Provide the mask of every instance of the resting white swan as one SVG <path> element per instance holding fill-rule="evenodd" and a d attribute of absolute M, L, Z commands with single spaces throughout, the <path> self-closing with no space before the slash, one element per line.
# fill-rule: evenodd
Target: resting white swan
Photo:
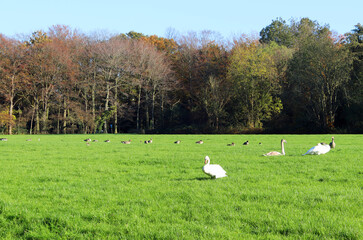
<path fill-rule="evenodd" d="M 324 144 L 318 143 L 317 145 L 311 148 L 304 154 L 302 155 L 317 155 L 324 154 L 330 151 L 330 146 L 328 144 Z"/>
<path fill-rule="evenodd" d="M 227 177 L 226 172 L 220 165 L 216 164 L 210 164 L 210 159 L 207 155 L 205 158 L 205 164 L 202 169 L 204 170 L 202 171 L 208 175 L 209 175 L 213 178 L 218 178 Z"/>
<path fill-rule="evenodd" d="M 272 156 L 285 155 L 284 147 L 284 143 L 287 143 L 286 140 L 282 139 L 281 142 L 281 153 L 276 151 L 274 151 L 264 154 L 264 156 Z"/>

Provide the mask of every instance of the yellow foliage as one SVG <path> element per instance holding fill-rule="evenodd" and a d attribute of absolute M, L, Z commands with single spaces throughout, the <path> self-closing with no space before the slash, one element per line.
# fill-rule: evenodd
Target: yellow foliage
<path fill-rule="evenodd" d="M 3 111 L 1 112 L 0 113 L 0 126 L 9 125 L 14 125 L 15 123 L 16 118 L 13 114 L 10 120 L 9 116 L 9 112 L 7 111 Z"/>

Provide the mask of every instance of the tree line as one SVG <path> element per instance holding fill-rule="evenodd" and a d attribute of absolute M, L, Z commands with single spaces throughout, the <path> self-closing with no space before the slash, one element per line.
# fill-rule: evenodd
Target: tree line
<path fill-rule="evenodd" d="M 363 131 L 363 26 L 358 23 L 351 32 L 341 35 L 333 33 L 329 28 L 307 18 L 288 21 L 281 19 L 273 20 L 271 24 L 262 29 L 257 37 L 243 35 L 231 41 L 226 41 L 213 31 L 192 32 L 182 35 L 169 30 L 168 37 L 149 36 L 135 32 L 110 36 L 86 35 L 66 26 L 58 25 L 50 27 L 48 31 L 37 31 L 23 40 L 10 38 L 0 34 L 0 131 L 4 134 L 42 134 L 147 132 L 152 133 L 228 133 L 261 132 L 312 133 L 337 132 L 358 133 Z"/>

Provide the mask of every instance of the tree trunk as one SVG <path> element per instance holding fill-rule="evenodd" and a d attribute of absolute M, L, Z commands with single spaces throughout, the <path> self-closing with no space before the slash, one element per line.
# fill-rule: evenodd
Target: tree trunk
<path fill-rule="evenodd" d="M 88 105 L 87 96 L 88 95 L 84 94 L 85 109 L 86 117 L 86 121 L 83 120 L 82 122 L 84 129 L 84 134 L 87 134 L 88 132 L 88 127 L 87 123 L 88 117 Z"/>
<path fill-rule="evenodd" d="M 8 134 L 11 135 L 12 135 L 12 129 L 13 113 L 13 98 L 12 95 L 10 99 L 9 114 L 9 119 L 8 130 Z"/>
<path fill-rule="evenodd" d="M 91 98 L 92 104 L 91 102 L 92 108 L 92 118 L 93 132 L 95 135 L 96 131 L 95 117 L 96 105 L 96 87 L 96 77 L 97 75 L 96 68 L 94 68 L 93 75 L 93 80 L 91 88 Z"/>
<path fill-rule="evenodd" d="M 137 110 L 137 129 L 139 132 L 140 128 L 140 113 L 141 97 L 141 84 L 139 84 L 138 89 L 138 95 Z"/>
<path fill-rule="evenodd" d="M 155 127 L 155 118 L 154 114 L 155 108 L 155 103 L 156 93 L 155 86 L 154 86 L 152 94 L 152 102 L 151 117 L 151 122 L 150 126 L 153 131 Z"/>
<path fill-rule="evenodd" d="M 146 105 L 145 118 L 146 126 L 144 127 L 148 130 L 150 128 L 150 124 L 148 123 L 150 123 L 149 114 L 149 107 L 148 100 L 149 98 L 147 93 L 146 91 L 145 98 Z"/>
<path fill-rule="evenodd" d="M 220 117 L 216 116 L 216 130 L 219 131 L 219 118 Z"/>
<path fill-rule="evenodd" d="M 19 106 L 18 105 L 18 110 L 19 116 L 17 120 L 18 120 L 17 128 L 17 132 L 19 135 L 20 130 L 20 126 L 19 125 L 21 124 L 18 124 L 22 122 L 22 111 L 21 111 Z"/>
<path fill-rule="evenodd" d="M 105 111 L 109 110 L 108 109 L 109 101 L 110 89 L 108 81 L 107 83 L 107 87 L 106 85 L 107 89 L 106 98 L 105 107 Z M 107 122 L 107 121 L 105 118 L 104 125 L 104 133 L 108 133 Z"/>
<path fill-rule="evenodd" d="M 63 115 L 63 133 L 66 134 L 67 132 L 67 119 L 66 121 L 67 115 L 67 106 L 65 98 L 64 100 L 64 104 L 63 108 L 64 106 Z"/>
<path fill-rule="evenodd" d="M 43 121 L 42 131 L 43 133 L 47 133 L 48 129 L 47 123 L 49 112 L 48 101 L 47 97 L 45 100 L 44 98 L 44 110 L 42 116 L 42 123 Z"/>
<path fill-rule="evenodd" d="M 59 105 L 58 109 L 57 122 L 57 134 L 60 134 L 60 113 L 61 109 Z"/>
<path fill-rule="evenodd" d="M 114 99 L 115 97 L 114 104 L 115 111 L 114 118 L 114 133 L 117 134 L 118 132 L 118 118 L 117 120 L 118 116 L 118 78 L 116 78 L 115 81 L 115 95 Z"/>
<path fill-rule="evenodd" d="M 96 87 L 96 83 L 94 82 L 92 86 L 91 94 L 92 96 L 92 119 L 93 129 L 93 133 L 96 133 L 95 118 L 95 112 L 96 104 L 95 95 Z"/>
<path fill-rule="evenodd" d="M 33 108 L 33 111 L 31 119 L 29 134 L 32 135 L 33 125 L 34 118 L 35 112 L 35 105 Z"/>
<path fill-rule="evenodd" d="M 39 104 L 40 103 L 36 102 L 36 112 L 35 110 L 36 118 L 36 134 L 39 134 L 40 132 L 40 125 L 39 110 Z"/>
<path fill-rule="evenodd" d="M 15 76 L 13 75 L 11 79 L 11 87 L 10 98 L 9 115 L 8 132 L 9 135 L 12 135 L 12 129 L 13 115 L 14 99 L 14 93 L 15 89 L 14 80 Z"/>
<path fill-rule="evenodd" d="M 161 107 L 160 105 L 161 109 L 161 126 L 163 129 L 165 124 L 164 119 L 164 93 L 162 90 L 161 95 Z"/>

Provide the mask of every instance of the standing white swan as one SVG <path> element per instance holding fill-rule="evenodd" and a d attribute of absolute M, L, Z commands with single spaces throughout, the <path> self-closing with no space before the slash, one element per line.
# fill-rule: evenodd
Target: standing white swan
<path fill-rule="evenodd" d="M 324 154 L 330 151 L 330 146 L 328 144 L 324 144 L 318 143 L 317 145 L 311 148 L 304 154 L 302 155 L 317 155 Z"/>
<path fill-rule="evenodd" d="M 262 156 L 274 156 L 285 155 L 284 147 L 284 143 L 287 143 L 286 140 L 282 139 L 281 142 L 281 153 L 276 151 L 273 151 L 265 154 Z"/>
<path fill-rule="evenodd" d="M 204 170 L 202 171 L 208 175 L 209 175 L 213 178 L 218 178 L 227 177 L 226 172 L 220 165 L 216 164 L 210 164 L 210 159 L 207 155 L 205 158 L 205 164 L 202 169 Z"/>

